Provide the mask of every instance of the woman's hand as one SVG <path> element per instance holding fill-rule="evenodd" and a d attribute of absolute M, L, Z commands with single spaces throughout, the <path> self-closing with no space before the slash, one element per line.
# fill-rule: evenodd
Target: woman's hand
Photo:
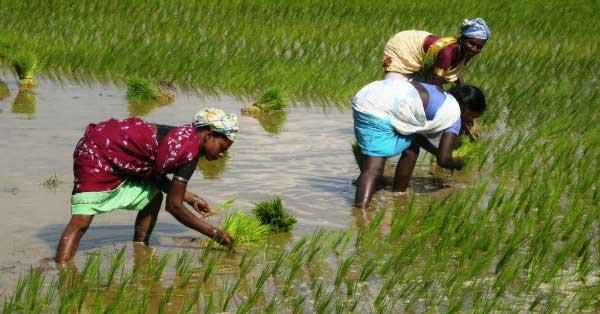
<path fill-rule="evenodd" d="M 454 157 L 453 160 L 453 165 L 454 163 L 453 170 L 461 171 L 459 170 L 462 170 L 464 168 L 465 162 L 463 158 L 461 157 Z"/>
<path fill-rule="evenodd" d="M 226 232 L 215 228 L 215 233 L 212 239 L 223 246 L 230 247 L 233 245 L 233 240 L 231 236 Z"/>
<path fill-rule="evenodd" d="M 188 204 L 194 208 L 194 210 L 204 217 L 207 217 L 213 214 L 214 211 L 210 208 L 208 204 L 203 198 L 198 196 L 194 194 L 190 200 L 189 199 Z"/>

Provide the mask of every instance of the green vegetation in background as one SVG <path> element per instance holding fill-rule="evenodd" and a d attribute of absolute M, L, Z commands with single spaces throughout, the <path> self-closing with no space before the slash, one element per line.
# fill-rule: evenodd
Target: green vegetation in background
<path fill-rule="evenodd" d="M 381 77 L 382 45 L 396 32 L 407 29 L 424 29 L 443 36 L 457 35 L 459 23 L 466 17 L 483 16 L 492 29 L 492 37 L 481 55 L 468 65 L 465 75 L 466 81 L 502 92 L 501 87 L 494 83 L 522 77 L 526 83 L 524 89 L 540 81 L 535 78 L 566 80 L 597 67 L 597 41 L 587 35 L 599 32 L 598 3 L 549 1 L 510 2 L 452 1 L 431 2 L 425 1 L 328 1 L 306 0 L 290 2 L 272 1 L 135 1 L 69 2 L 15 1 L 1 0 L 0 35 L 9 51 L 20 49 L 31 51 L 44 60 L 44 69 L 68 73 L 83 71 L 99 76 L 106 75 L 116 78 L 134 75 L 161 80 L 176 79 L 180 84 L 249 95 L 276 85 L 287 91 L 294 99 L 331 100 L 347 107 L 349 97 L 367 82 Z M 545 69 L 560 73 L 570 67 L 568 60 L 582 64 L 565 73 L 568 77 L 541 75 L 540 70 Z M 443 8 L 444 15 L 431 10 L 432 6 Z"/>
<path fill-rule="evenodd" d="M 5 56 L 22 50 L 35 52 L 47 73 L 71 75 L 83 71 L 100 79 L 123 79 L 130 74 L 160 80 L 176 79 L 183 86 L 250 96 L 277 85 L 295 102 L 319 102 L 347 107 L 351 96 L 366 83 L 381 77 L 380 64 L 384 42 L 398 30 L 421 29 L 445 36 L 455 34 L 462 18 L 482 16 L 492 28 L 492 37 L 483 50 L 465 69 L 465 82 L 482 87 L 488 100 L 488 111 L 480 118 L 483 137 L 472 145 L 467 166 L 476 181 L 467 193 L 456 193 L 443 201 L 430 203 L 418 196 L 423 205 L 387 209 L 368 227 L 355 233 L 358 242 L 343 250 L 344 238 L 318 231 L 293 243 L 293 247 L 280 255 L 285 264 L 266 263 L 250 275 L 247 284 L 214 282 L 220 292 L 205 294 L 194 286 L 184 306 L 220 309 L 259 308 L 318 311 L 395 312 L 435 311 L 448 312 L 592 312 L 598 305 L 600 266 L 598 224 L 600 204 L 600 125 L 598 68 L 600 45 L 600 3 L 585 1 L 566 2 L 558 1 L 443 1 L 439 2 L 331 1 L 302 0 L 294 2 L 268 1 L 170 2 L 57 2 L 49 3 L 0 0 L 0 54 Z M 78 304 L 105 306 L 96 290 L 80 285 L 49 301 L 64 302 L 67 310 Z M 30 289 L 15 289 L 3 312 L 15 312 L 15 306 L 36 309 L 39 277 L 33 270 Z M 124 289 L 137 283 L 124 271 L 123 289 L 105 292 L 112 299 L 143 300 L 145 289 Z M 214 267 L 220 255 L 202 261 Z M 127 302 L 115 302 L 111 309 L 123 308 Z M 177 295 L 164 292 L 164 302 Z M 278 285 L 261 294 L 269 284 Z M 204 277 L 210 280 L 212 271 L 206 271 Z M 443 15 L 431 8 L 443 8 Z M 489 182 L 476 182 L 484 176 Z"/>

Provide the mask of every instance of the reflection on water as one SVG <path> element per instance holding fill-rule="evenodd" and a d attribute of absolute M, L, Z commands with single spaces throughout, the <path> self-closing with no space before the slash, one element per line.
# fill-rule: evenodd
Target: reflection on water
<path fill-rule="evenodd" d="M 270 134 L 277 134 L 281 133 L 284 127 L 287 120 L 287 114 L 284 110 L 271 113 L 241 113 L 246 116 L 251 116 L 257 119 L 259 123 L 266 132 Z"/>
<path fill-rule="evenodd" d="M 5 99 L 10 96 L 10 92 L 8 86 L 4 81 L 0 80 L 0 101 L 4 100 Z"/>
<path fill-rule="evenodd" d="M 210 161 L 205 158 L 200 158 L 197 164 L 196 169 L 201 171 L 205 179 L 219 179 L 221 174 L 225 169 L 230 156 L 229 152 L 225 152 L 224 157 L 214 160 Z"/>
<path fill-rule="evenodd" d="M 170 103 L 165 103 L 158 100 L 140 101 L 142 100 L 129 100 L 127 103 L 127 109 L 129 117 L 143 117 L 147 115 L 160 107 L 168 105 Z"/>
<path fill-rule="evenodd" d="M 13 103 L 12 108 L 12 112 L 17 114 L 21 114 L 25 115 L 29 119 L 33 119 L 35 115 L 37 102 L 35 94 L 32 90 L 26 89 L 21 89 L 17 95 Z"/>

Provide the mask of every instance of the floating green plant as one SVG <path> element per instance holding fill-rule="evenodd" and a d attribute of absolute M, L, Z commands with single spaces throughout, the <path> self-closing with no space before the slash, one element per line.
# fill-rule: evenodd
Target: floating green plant
<path fill-rule="evenodd" d="M 19 86 L 23 88 L 27 88 L 35 86 L 34 77 L 37 70 L 38 64 L 38 60 L 35 54 L 31 52 L 27 51 L 28 52 L 20 52 L 14 55 L 12 59 L 12 63 L 19 78 Z"/>
<path fill-rule="evenodd" d="M 36 110 L 37 100 L 35 94 L 32 90 L 26 89 L 20 89 L 19 92 L 15 98 L 12 107 L 12 113 L 23 114 L 29 119 L 31 119 L 35 116 Z"/>
<path fill-rule="evenodd" d="M 275 233 L 282 232 L 288 232 L 292 230 L 292 226 L 296 223 L 297 219 L 288 214 L 279 196 L 275 196 L 272 200 L 267 200 L 256 203 L 253 213 L 257 217 L 261 224 L 269 226 L 270 230 Z"/>
<path fill-rule="evenodd" d="M 197 164 L 196 169 L 201 171 L 205 179 L 218 179 L 222 173 L 225 169 L 228 161 L 230 159 L 230 155 L 228 151 L 226 151 L 223 157 L 212 161 L 205 158 L 200 158 Z"/>
<path fill-rule="evenodd" d="M 241 211 L 236 211 L 238 212 L 229 213 L 225 218 L 221 224 L 221 228 L 232 236 L 235 244 L 250 243 L 265 240 L 271 232 L 269 226 L 263 225 L 261 223 L 255 216 L 248 215 Z"/>
<path fill-rule="evenodd" d="M 246 107 L 241 110 L 243 114 L 254 115 L 264 113 L 269 113 L 286 110 L 284 109 L 288 106 L 288 101 L 281 90 L 274 88 L 266 91 L 260 98 L 257 102 L 250 106 Z"/>

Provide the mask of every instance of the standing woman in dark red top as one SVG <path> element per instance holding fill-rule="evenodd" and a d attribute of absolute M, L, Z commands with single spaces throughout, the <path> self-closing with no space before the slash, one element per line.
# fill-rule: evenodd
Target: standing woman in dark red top
<path fill-rule="evenodd" d="M 461 25 L 460 37 L 438 37 L 426 31 L 413 30 L 403 31 L 396 34 L 387 42 L 384 48 L 384 54 L 383 67 L 385 78 L 395 77 L 415 80 L 436 85 L 440 87 L 446 83 L 454 83 L 458 85 L 463 85 L 462 72 L 463 67 L 470 59 L 481 51 L 490 36 L 490 30 L 482 18 L 465 19 Z"/>

